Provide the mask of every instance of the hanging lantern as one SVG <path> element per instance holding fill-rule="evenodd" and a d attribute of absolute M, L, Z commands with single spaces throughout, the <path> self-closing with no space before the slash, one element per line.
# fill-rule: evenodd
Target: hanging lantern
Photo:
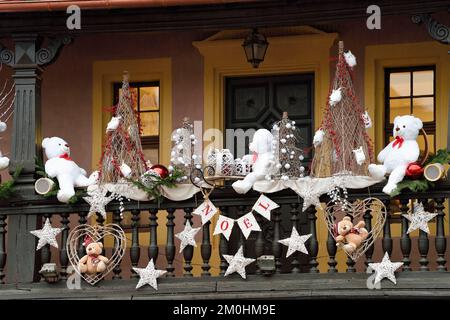
<path fill-rule="evenodd" d="M 264 59 L 268 45 L 269 44 L 264 35 L 258 32 L 256 28 L 247 36 L 242 45 L 244 49 L 248 62 L 251 63 L 254 68 L 257 68 Z"/>

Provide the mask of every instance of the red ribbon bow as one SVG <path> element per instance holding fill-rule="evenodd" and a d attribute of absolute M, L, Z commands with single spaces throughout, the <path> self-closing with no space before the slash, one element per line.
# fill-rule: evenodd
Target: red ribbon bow
<path fill-rule="evenodd" d="M 100 259 L 98 259 L 98 254 L 89 254 L 88 256 L 92 259 L 92 263 L 95 265 L 97 265 L 100 261 Z"/>
<path fill-rule="evenodd" d="M 59 156 L 59 158 L 61 158 L 69 161 L 73 161 L 71 157 L 70 157 L 68 153 L 64 153 L 64 154 Z"/>
<path fill-rule="evenodd" d="M 393 144 L 393 148 L 395 148 L 398 144 L 398 148 L 401 148 L 404 141 L 404 138 L 400 136 L 396 136 L 395 139 L 394 143 Z"/>

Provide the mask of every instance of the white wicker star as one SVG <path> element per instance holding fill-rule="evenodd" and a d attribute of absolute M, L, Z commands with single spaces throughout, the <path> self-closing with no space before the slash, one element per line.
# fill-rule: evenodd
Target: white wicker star
<path fill-rule="evenodd" d="M 191 245 L 195 247 L 197 247 L 195 239 L 195 235 L 199 232 L 201 228 L 192 228 L 192 227 L 189 221 L 187 221 L 184 229 L 182 232 L 175 234 L 176 237 L 181 240 L 180 248 L 179 252 L 181 253 L 184 249 L 186 246 Z"/>
<path fill-rule="evenodd" d="M 39 238 L 38 244 L 36 250 L 36 251 L 40 249 L 47 244 L 49 244 L 54 247 L 58 249 L 58 244 L 56 240 L 56 235 L 57 235 L 64 229 L 62 228 L 53 228 L 48 218 L 47 218 L 45 222 L 44 226 L 42 229 L 30 231 L 30 233 Z"/>
<path fill-rule="evenodd" d="M 157 281 L 156 279 L 160 277 L 168 271 L 162 270 L 156 270 L 154 264 L 153 259 L 151 259 L 146 268 L 139 268 L 133 267 L 134 271 L 139 274 L 140 278 L 140 279 L 136 287 L 136 289 L 137 289 L 145 285 L 145 284 L 149 284 L 151 286 L 156 290 L 158 290 L 157 285 Z"/>
<path fill-rule="evenodd" d="M 286 257 L 288 257 L 293 253 L 297 251 L 299 251 L 305 254 L 309 254 L 305 246 L 305 242 L 310 238 L 312 234 L 309 234 L 300 236 L 297 231 L 295 227 L 293 227 L 292 230 L 291 237 L 289 238 L 284 239 L 277 241 L 280 243 L 286 246 L 288 246 Z"/>
<path fill-rule="evenodd" d="M 382 279 L 387 278 L 395 284 L 396 284 L 396 279 L 394 273 L 395 271 L 403 265 L 403 262 L 394 262 L 394 263 L 390 261 L 389 254 L 386 252 L 381 263 L 369 263 L 369 267 L 373 269 L 374 270 L 376 274 L 374 284 L 379 283 Z"/>
<path fill-rule="evenodd" d="M 228 255 L 223 255 L 224 259 L 225 258 L 229 265 L 226 271 L 224 276 L 227 276 L 232 273 L 237 272 L 242 278 L 246 279 L 246 274 L 245 267 L 255 261 L 255 259 L 249 258 L 245 258 L 243 255 L 243 247 L 241 246 L 238 251 L 234 256 Z"/>
<path fill-rule="evenodd" d="M 421 230 L 427 233 L 430 233 L 428 225 L 428 222 L 436 216 L 437 216 L 437 213 L 433 213 L 427 212 L 425 211 L 422 203 L 415 203 L 414 206 L 412 214 L 403 214 L 402 216 L 406 218 L 406 219 L 410 221 L 410 223 L 409 227 L 407 231 L 408 234 L 414 231 L 419 228 Z"/>
<path fill-rule="evenodd" d="M 108 191 L 104 188 L 99 187 L 89 192 L 88 193 L 89 196 L 83 198 L 90 206 L 88 217 L 88 218 L 95 213 L 99 213 L 104 217 L 102 218 L 106 219 L 106 208 L 105 210 L 106 205 L 114 199 L 112 195 L 107 197 L 106 194 Z"/>

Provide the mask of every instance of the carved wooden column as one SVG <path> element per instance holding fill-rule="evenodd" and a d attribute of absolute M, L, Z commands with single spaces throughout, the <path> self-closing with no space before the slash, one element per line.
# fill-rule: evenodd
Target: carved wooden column
<path fill-rule="evenodd" d="M 14 172 L 19 166 L 22 170 L 17 180 L 16 188 L 18 196 L 24 199 L 34 196 L 35 157 L 40 156 L 41 128 L 41 75 L 43 71 L 41 67 L 52 62 L 61 46 L 71 41 L 69 37 L 49 39 L 47 46 L 40 48 L 40 40 L 37 34 L 13 34 L 14 44 L 14 51 L 7 49 L 0 45 L 0 62 L 14 68 L 14 75 L 15 91 L 14 114 L 12 130 L 12 138 L 10 171 Z M 33 215 L 13 215 L 8 218 L 8 252 L 15 252 L 20 254 L 9 255 L 7 263 L 7 276 L 8 282 L 16 283 L 31 282 L 37 279 L 35 248 L 35 237 L 28 232 L 40 226 L 40 217 Z"/>

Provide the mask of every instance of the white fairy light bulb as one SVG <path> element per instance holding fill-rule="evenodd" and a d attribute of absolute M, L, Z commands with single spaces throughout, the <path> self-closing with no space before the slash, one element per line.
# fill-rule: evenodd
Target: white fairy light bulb
<path fill-rule="evenodd" d="M 300 168 L 300 172 L 304 172 L 305 170 L 305 169 L 302 165 Z"/>
<path fill-rule="evenodd" d="M 297 123 L 294 121 L 291 122 L 292 126 L 293 126 Z"/>
<path fill-rule="evenodd" d="M 183 149 L 183 145 L 182 144 L 178 144 L 177 147 L 178 150 L 182 150 Z"/>
<path fill-rule="evenodd" d="M 289 163 L 286 163 L 284 166 L 286 170 L 287 168 L 287 170 L 291 168 L 289 167 L 291 167 Z"/>
<path fill-rule="evenodd" d="M 295 153 L 295 151 L 291 151 L 290 154 L 294 155 Z"/>
<path fill-rule="evenodd" d="M 289 180 L 289 177 L 285 175 L 284 175 L 280 178 L 284 181 L 285 181 Z"/>
<path fill-rule="evenodd" d="M 304 160 L 304 156 L 302 155 L 300 155 L 299 158 L 300 161 L 303 161 Z"/>
<path fill-rule="evenodd" d="M 197 155 L 195 153 L 193 156 L 192 154 L 192 159 L 195 160 L 197 159 Z"/>
<path fill-rule="evenodd" d="M 198 169 L 201 169 L 201 165 L 199 164 L 198 163 L 195 167 Z"/>
<path fill-rule="evenodd" d="M 292 155 L 290 155 L 290 159 L 294 159 L 294 156 Z"/>
<path fill-rule="evenodd" d="M 282 148 L 281 151 L 281 153 L 285 154 L 287 151 L 285 148 Z"/>
<path fill-rule="evenodd" d="M 276 168 L 281 169 L 282 166 L 279 162 L 276 166 Z"/>
<path fill-rule="evenodd" d="M 290 129 L 292 127 L 291 123 L 287 123 L 286 126 L 287 129 Z"/>
<path fill-rule="evenodd" d="M 283 139 L 280 140 L 281 143 L 285 144 L 287 140 L 283 138 Z"/>
<path fill-rule="evenodd" d="M 191 134 L 190 137 L 191 140 L 195 140 L 195 138 L 196 138 L 194 134 Z"/>

